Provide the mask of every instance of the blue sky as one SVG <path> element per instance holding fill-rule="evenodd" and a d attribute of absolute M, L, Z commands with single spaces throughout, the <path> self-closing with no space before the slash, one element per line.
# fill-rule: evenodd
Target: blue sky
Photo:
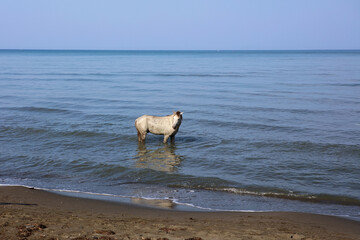
<path fill-rule="evenodd" d="M 296 49 L 360 49 L 360 0 L 215 0 L 85 0 L 0 0 L 0 49 L 86 49 L 165 50 L 169 49 L 178 50 L 218 50 L 223 49 L 227 50 Z"/>

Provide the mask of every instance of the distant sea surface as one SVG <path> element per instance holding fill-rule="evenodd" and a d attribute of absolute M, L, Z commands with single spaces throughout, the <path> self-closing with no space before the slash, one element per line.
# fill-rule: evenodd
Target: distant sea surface
<path fill-rule="evenodd" d="M 106 196 L 113 201 L 125 197 L 148 199 L 164 199 L 176 204 L 175 209 L 185 206 L 201 210 L 256 211 L 300 211 L 349 217 L 360 221 L 360 51 L 86 51 L 0 50 L 0 185 L 20 185 L 71 192 L 86 193 L 90 196 Z M 146 144 L 138 144 L 134 120 L 144 114 L 164 116 L 178 110 L 184 112 L 183 121 L 174 144 L 162 144 L 162 137 L 149 134 Z"/>

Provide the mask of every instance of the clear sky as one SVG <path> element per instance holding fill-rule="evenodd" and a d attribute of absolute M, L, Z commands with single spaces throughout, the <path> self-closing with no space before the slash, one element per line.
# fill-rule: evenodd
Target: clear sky
<path fill-rule="evenodd" d="M 0 49 L 86 49 L 163 50 L 169 49 L 178 50 L 208 50 L 294 49 L 360 49 L 360 0 L 0 0 Z"/>

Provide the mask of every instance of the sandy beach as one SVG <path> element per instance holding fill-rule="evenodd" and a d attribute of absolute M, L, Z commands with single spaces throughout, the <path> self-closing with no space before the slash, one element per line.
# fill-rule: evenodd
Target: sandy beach
<path fill-rule="evenodd" d="M 175 211 L 144 207 L 130 204 L 123 204 L 105 201 L 70 197 L 39 190 L 22 187 L 15 187 L 1 186 L 0 191 L 0 239 L 108 239 L 225 239 L 356 239 L 360 239 L 360 222 L 337 217 L 300 213 L 281 212 L 261 213 L 197 212 Z"/>

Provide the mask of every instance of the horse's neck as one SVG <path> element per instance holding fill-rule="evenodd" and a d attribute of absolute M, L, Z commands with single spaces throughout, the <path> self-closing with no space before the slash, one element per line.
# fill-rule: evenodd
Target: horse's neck
<path fill-rule="evenodd" d="M 174 116 L 173 115 L 170 115 L 163 117 L 169 119 L 172 124 L 174 123 Z"/>

